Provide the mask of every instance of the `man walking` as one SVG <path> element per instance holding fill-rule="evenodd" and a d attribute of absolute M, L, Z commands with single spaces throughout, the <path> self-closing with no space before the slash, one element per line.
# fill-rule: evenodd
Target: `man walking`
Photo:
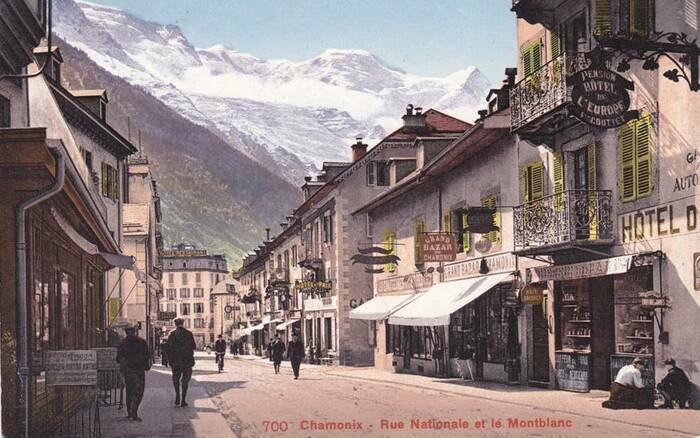
<path fill-rule="evenodd" d="M 167 348 L 168 354 L 168 358 L 172 371 L 172 377 L 176 395 L 175 401 L 175 405 L 183 407 L 187 406 L 186 397 L 189 383 L 192 373 L 192 368 L 195 364 L 194 357 L 194 351 L 196 347 L 195 341 L 192 333 L 183 327 L 184 320 L 180 318 L 173 320 L 177 328 L 169 335 Z"/>
<path fill-rule="evenodd" d="M 124 376 L 126 391 L 126 402 L 128 418 L 137 421 L 142 421 L 138 414 L 139 406 L 143 398 L 145 386 L 145 371 L 150 370 L 150 357 L 146 341 L 136 335 L 136 328 L 133 326 L 126 326 L 125 331 L 127 336 L 121 342 L 118 348 L 117 356 L 117 360 L 120 366 L 120 370 Z"/>
<path fill-rule="evenodd" d="M 305 355 L 303 344 L 299 338 L 298 333 L 294 332 L 292 336 L 292 340 L 289 342 L 287 352 L 288 359 L 290 360 L 293 369 L 294 375 L 294 379 L 298 379 L 299 375 L 300 364 Z"/>
<path fill-rule="evenodd" d="M 275 374 L 279 374 L 280 367 L 283 357 L 285 351 L 285 347 L 284 343 L 280 340 L 279 334 L 276 333 L 273 341 L 271 345 L 272 357 L 274 366 Z"/>

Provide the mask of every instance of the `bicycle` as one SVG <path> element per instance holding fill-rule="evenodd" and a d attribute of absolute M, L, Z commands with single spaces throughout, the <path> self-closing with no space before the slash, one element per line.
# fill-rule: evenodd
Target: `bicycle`
<path fill-rule="evenodd" d="M 223 371 L 224 367 L 224 359 L 225 353 L 216 352 L 216 361 L 218 365 L 218 372 L 220 373 Z"/>

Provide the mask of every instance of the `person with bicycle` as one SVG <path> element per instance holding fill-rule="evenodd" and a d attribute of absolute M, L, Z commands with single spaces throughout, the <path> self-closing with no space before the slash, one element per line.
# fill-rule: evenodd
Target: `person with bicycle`
<path fill-rule="evenodd" d="M 219 372 L 223 371 L 224 367 L 224 358 L 226 351 L 226 342 L 220 334 L 217 340 L 215 343 L 214 348 L 216 356 L 216 360 L 218 365 Z"/>

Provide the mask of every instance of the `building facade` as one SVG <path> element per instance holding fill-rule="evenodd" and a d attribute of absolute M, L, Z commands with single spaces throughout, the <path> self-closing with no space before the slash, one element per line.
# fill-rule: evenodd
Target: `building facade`
<path fill-rule="evenodd" d="M 219 332 L 215 326 L 215 302 L 211 298 L 214 287 L 229 275 L 225 255 L 208 254 L 207 250 L 198 249 L 190 245 L 179 245 L 167 250 L 163 250 L 161 254 L 163 265 L 163 286 L 164 294 L 160 302 L 160 311 L 168 313 L 184 320 L 184 327 L 192 331 L 198 349 L 203 349 L 213 343 Z M 170 331 L 174 329 L 172 318 L 162 322 L 164 331 Z"/>
<path fill-rule="evenodd" d="M 519 80 L 511 92 L 512 130 L 542 160 L 523 164 L 528 177 L 543 175 L 544 184 L 534 183 L 515 212 L 517 253 L 522 257 L 547 258 L 553 266 L 527 271 L 527 281 L 545 292 L 549 325 L 549 387 L 583 392 L 593 388 L 607 389 L 618 368 L 638 357 L 647 359 L 646 381 L 650 384 L 661 378 L 663 360 L 672 357 L 697 382 L 700 357 L 692 328 L 698 324 L 698 236 L 695 225 L 697 206 L 697 141 L 692 120 L 700 107 L 696 75 L 689 75 L 687 82 L 673 75 L 681 68 L 673 62 L 684 56 L 684 33 L 692 40 L 698 37 L 698 15 L 696 2 L 607 0 L 578 2 L 515 1 L 512 6 L 518 17 Z M 623 85 L 609 99 L 600 101 L 597 107 L 585 104 L 585 87 L 597 86 L 593 76 Z M 673 32 L 678 39 L 659 40 L 656 32 Z M 652 56 L 661 42 L 670 43 L 662 48 L 666 56 Z M 623 54 L 633 49 L 641 60 Z M 577 88 L 576 81 L 588 81 Z M 618 97 L 623 105 L 613 105 Z M 628 98 L 630 113 L 625 113 Z M 691 57 L 688 64 L 698 63 Z"/>

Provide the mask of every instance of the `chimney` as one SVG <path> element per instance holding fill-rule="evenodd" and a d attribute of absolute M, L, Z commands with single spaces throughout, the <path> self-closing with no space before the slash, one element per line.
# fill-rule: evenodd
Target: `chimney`
<path fill-rule="evenodd" d="M 351 146 L 352 152 L 352 162 L 355 162 L 362 156 L 367 152 L 368 145 L 362 142 L 363 137 L 356 137 L 356 143 Z"/>
<path fill-rule="evenodd" d="M 483 121 L 489 113 L 489 110 L 480 110 L 478 111 L 479 119 L 476 121 Z"/>
<path fill-rule="evenodd" d="M 264 229 L 266 230 L 266 240 L 270 241 L 270 233 L 271 229 L 269 228 Z"/>
<path fill-rule="evenodd" d="M 508 89 L 512 88 L 515 84 L 515 81 L 517 73 L 517 68 L 506 68 L 505 70 L 506 80 L 504 81 L 508 88 Z"/>
<path fill-rule="evenodd" d="M 428 128 L 426 122 L 426 118 L 422 111 L 422 107 L 415 107 L 410 103 L 406 108 L 406 114 L 402 117 L 404 124 L 402 129 L 404 133 L 411 133 L 416 134 L 425 133 Z"/>

